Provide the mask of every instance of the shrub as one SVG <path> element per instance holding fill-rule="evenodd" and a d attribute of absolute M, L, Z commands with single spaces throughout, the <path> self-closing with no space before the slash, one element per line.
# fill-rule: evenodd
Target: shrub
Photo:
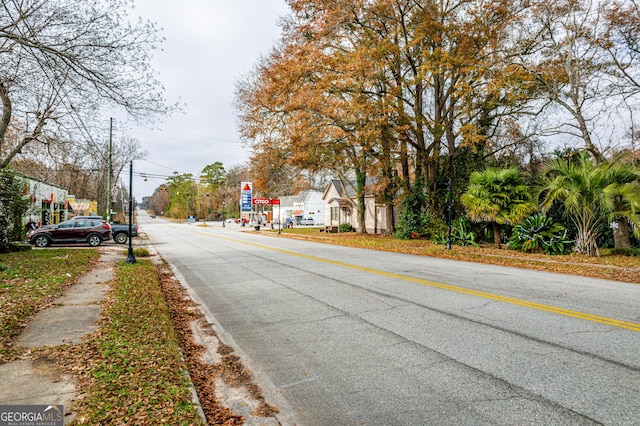
<path fill-rule="evenodd" d="M 636 257 L 640 257 L 640 249 L 636 248 L 617 248 L 619 249 L 613 248 L 610 253 L 612 254 L 619 255 Z"/>
<path fill-rule="evenodd" d="M 14 171 L 7 169 L 2 169 L 0 172 L 0 202 L 0 253 L 6 253 L 14 250 L 15 242 L 24 240 L 25 230 L 22 224 L 22 217 L 28 211 L 31 200 L 24 196 L 24 183 L 22 179 L 15 175 Z"/>
<path fill-rule="evenodd" d="M 133 253 L 135 257 L 149 257 L 150 255 L 149 250 L 143 247 L 139 247 L 141 248 L 137 248 L 133 249 Z"/>
<path fill-rule="evenodd" d="M 469 230 L 469 223 L 467 218 L 460 218 L 452 223 L 451 232 L 451 244 L 461 246 L 469 246 L 479 247 L 475 240 L 475 234 Z M 434 243 L 439 244 L 447 244 L 449 237 L 448 230 L 441 231 L 435 234 Z"/>
<path fill-rule="evenodd" d="M 552 218 L 546 216 L 541 214 L 536 214 L 527 218 L 515 226 L 508 244 L 511 248 L 525 252 L 543 252 L 550 255 L 566 254 L 570 248 L 573 241 L 567 238 L 567 231 L 564 226 L 554 222 Z"/>
<path fill-rule="evenodd" d="M 428 211 L 425 210 L 426 201 L 426 197 L 423 186 L 420 180 L 414 186 L 411 191 L 404 199 L 401 206 L 400 213 L 395 234 L 396 238 L 403 239 L 417 238 L 425 236 L 431 219 Z"/>
<path fill-rule="evenodd" d="M 17 242 L 15 243 L 11 243 L 9 247 L 9 251 L 12 252 L 23 252 L 28 251 L 32 249 L 31 245 L 27 243 L 21 243 Z"/>
<path fill-rule="evenodd" d="M 351 232 L 353 231 L 353 227 L 348 223 L 341 223 L 339 227 L 339 232 L 342 233 L 347 232 Z"/>

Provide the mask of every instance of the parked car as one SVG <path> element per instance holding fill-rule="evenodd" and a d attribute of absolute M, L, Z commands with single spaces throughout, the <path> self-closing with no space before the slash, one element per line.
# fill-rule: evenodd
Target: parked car
<path fill-rule="evenodd" d="M 109 223 L 112 227 L 113 238 L 116 243 L 120 244 L 124 244 L 128 243 L 129 233 L 129 224 L 123 224 Z M 132 237 L 136 237 L 138 234 L 138 224 L 131 224 L 131 233 Z"/>
<path fill-rule="evenodd" d="M 119 244 L 125 244 L 128 242 L 129 234 L 129 224 L 123 224 L 111 222 L 110 224 L 112 228 L 112 237 L 115 242 Z M 69 220 L 97 220 L 101 221 L 106 222 L 106 220 L 100 216 L 75 216 Z M 138 235 L 138 224 L 132 224 L 132 236 L 135 237 Z"/>
<path fill-rule="evenodd" d="M 314 219 L 310 217 L 309 217 L 301 220 L 300 224 L 305 225 L 314 225 Z"/>
<path fill-rule="evenodd" d="M 85 219 L 77 219 L 62 222 L 56 225 L 52 225 L 31 231 L 28 235 L 28 241 L 38 247 L 46 247 L 51 244 L 66 243 L 80 243 L 85 242 L 94 247 L 99 246 L 102 242 L 110 240 L 112 235 L 112 229 L 110 224 L 103 220 Z"/>

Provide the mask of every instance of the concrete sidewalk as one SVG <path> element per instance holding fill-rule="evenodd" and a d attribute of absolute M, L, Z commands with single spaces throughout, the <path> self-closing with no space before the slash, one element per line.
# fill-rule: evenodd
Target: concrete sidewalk
<path fill-rule="evenodd" d="M 101 302 L 105 300 L 110 282 L 114 278 L 117 263 L 126 259 L 126 246 L 111 244 L 99 246 L 100 257 L 98 263 L 93 270 L 79 278 L 78 283 L 67 288 L 63 294 L 48 308 L 43 310 L 30 321 L 16 342 L 16 345 L 32 348 L 80 343 L 85 336 L 97 330 L 101 312 Z M 0 386 L 0 405 L 63 405 L 65 412 L 65 424 L 73 420 L 75 415 L 70 404 L 79 396 L 76 380 L 70 375 L 60 372 L 54 364 L 40 361 L 36 362 L 26 358 L 0 365 L 0 375 L 4 380 L 4 386 Z M 250 396 L 245 389 L 232 387 L 219 378 L 216 381 L 216 393 L 222 404 L 244 417 L 246 425 L 280 425 L 277 419 L 253 415 L 253 411 L 260 404 Z M 192 327 L 195 341 L 205 349 L 204 356 L 211 365 L 219 361 L 217 350 L 221 342 L 211 334 L 211 324 L 207 324 L 205 329 L 201 329 L 202 325 L 195 321 Z M 163 263 L 162 258 L 158 254 L 152 242 L 144 236 L 139 236 L 134 246 L 147 248 L 151 255 L 150 259 L 152 263 Z"/>
<path fill-rule="evenodd" d="M 80 278 L 77 284 L 67 288 L 63 295 L 54 302 L 53 306 L 42 311 L 29 323 L 17 341 L 17 345 L 32 348 L 80 343 L 83 337 L 97 329 L 100 316 L 101 302 L 105 299 L 109 281 L 114 277 L 114 265 L 123 259 L 123 246 L 106 245 L 99 248 L 101 254 L 98 266 Z M 0 375 L 3 379 L 3 385 L 0 389 L 0 405 L 65 405 L 65 423 L 71 420 L 75 414 L 71 410 L 71 401 L 77 397 L 76 383 L 72 376 L 58 372 L 54 365 L 43 362 L 37 362 L 27 359 L 22 359 L 17 361 L 0 365 Z"/>

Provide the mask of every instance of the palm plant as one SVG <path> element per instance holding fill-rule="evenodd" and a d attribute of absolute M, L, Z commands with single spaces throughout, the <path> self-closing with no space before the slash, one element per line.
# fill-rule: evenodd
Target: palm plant
<path fill-rule="evenodd" d="M 639 215 L 640 211 L 640 174 L 632 165 L 613 162 L 600 165 L 595 164 L 587 151 L 581 151 L 571 159 L 557 159 L 550 162 L 545 171 L 541 193 L 541 209 L 546 212 L 556 200 L 561 203 L 565 213 L 572 221 L 577 229 L 575 250 L 580 253 L 595 256 L 599 255 L 596 239 L 598 235 L 598 228 L 603 221 L 622 217 L 634 224 L 636 234 L 640 235 Z"/>
<path fill-rule="evenodd" d="M 636 235 L 640 235 L 640 169 L 630 164 L 619 164 L 613 163 L 607 165 L 604 171 L 606 178 L 610 183 L 603 191 L 604 202 L 608 212 L 608 221 L 612 222 L 615 248 L 624 249 L 632 248 L 629 238 L 632 228 Z"/>
<path fill-rule="evenodd" d="M 491 222 L 493 226 L 494 241 L 498 246 L 500 242 L 500 225 L 508 224 L 512 225 L 523 219 L 536 210 L 536 206 L 532 201 L 528 186 L 516 168 L 499 169 L 495 168 L 488 168 L 481 172 L 473 172 L 470 176 L 470 181 L 468 189 L 461 197 L 461 201 L 465 208 L 470 219 L 478 222 L 482 221 Z"/>

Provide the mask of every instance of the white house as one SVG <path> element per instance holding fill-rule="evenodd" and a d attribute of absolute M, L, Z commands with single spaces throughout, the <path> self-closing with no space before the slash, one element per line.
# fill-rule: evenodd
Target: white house
<path fill-rule="evenodd" d="M 323 192 L 312 190 L 305 190 L 296 195 L 280 197 L 280 206 L 274 205 L 274 213 L 275 217 L 279 217 L 280 223 L 285 224 L 288 218 L 299 224 L 303 219 L 313 218 L 315 225 L 324 225 L 325 221 L 325 203 L 323 199 Z"/>
<path fill-rule="evenodd" d="M 332 180 L 327 186 L 322 197 L 325 204 L 325 217 L 324 222 L 327 230 L 333 232 L 338 231 L 340 224 L 350 224 L 355 230 L 359 229 L 358 201 L 354 186 L 354 182 L 347 182 L 340 180 Z M 365 197 L 365 228 L 368 233 L 385 233 L 386 215 L 385 205 L 376 203 L 376 199 L 374 194 L 367 194 Z"/>

